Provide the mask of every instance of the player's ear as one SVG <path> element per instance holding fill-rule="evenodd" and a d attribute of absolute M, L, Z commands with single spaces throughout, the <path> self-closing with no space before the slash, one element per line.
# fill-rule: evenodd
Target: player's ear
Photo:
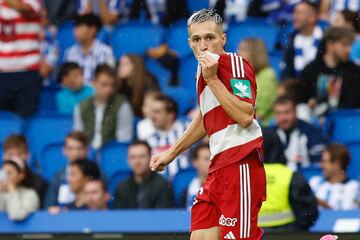
<path fill-rule="evenodd" d="M 222 35 L 223 47 L 225 47 L 227 41 L 227 37 L 226 33 L 223 33 Z"/>

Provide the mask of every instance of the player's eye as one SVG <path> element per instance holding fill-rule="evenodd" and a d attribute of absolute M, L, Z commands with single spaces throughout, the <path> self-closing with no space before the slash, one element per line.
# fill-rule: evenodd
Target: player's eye
<path fill-rule="evenodd" d="M 214 37 L 212 36 L 208 36 L 207 35 L 206 40 L 210 41 L 214 40 Z"/>
<path fill-rule="evenodd" d="M 199 42 L 200 38 L 193 38 L 193 40 L 191 41 L 195 42 Z"/>

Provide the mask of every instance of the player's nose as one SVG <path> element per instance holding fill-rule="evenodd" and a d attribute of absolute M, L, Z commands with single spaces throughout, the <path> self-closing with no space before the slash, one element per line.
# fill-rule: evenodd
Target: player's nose
<path fill-rule="evenodd" d="M 207 44 L 206 46 L 205 41 L 202 40 L 200 44 L 200 50 L 202 51 L 206 51 L 207 49 Z"/>

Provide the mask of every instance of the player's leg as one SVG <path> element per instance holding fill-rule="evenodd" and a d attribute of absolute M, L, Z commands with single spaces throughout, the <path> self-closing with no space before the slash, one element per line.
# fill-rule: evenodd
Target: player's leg
<path fill-rule="evenodd" d="M 191 235 L 190 240 L 219 240 L 219 227 L 212 227 L 212 228 L 196 230 L 191 233 Z"/>

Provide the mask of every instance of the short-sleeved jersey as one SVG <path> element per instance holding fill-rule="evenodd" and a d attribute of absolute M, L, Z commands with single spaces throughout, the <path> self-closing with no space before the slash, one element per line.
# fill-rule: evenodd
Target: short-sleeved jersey
<path fill-rule="evenodd" d="M 210 166 L 209 172 L 217 170 L 236 162 L 240 161 L 253 151 L 262 148 L 262 132 L 260 126 L 255 118 L 255 110 L 254 112 L 254 119 L 251 125 L 246 128 L 235 122 L 225 111 L 211 90 L 207 85 L 201 73 L 201 68 L 199 64 L 197 76 L 197 94 L 199 107 L 203 118 L 203 123 L 206 131 L 209 137 L 209 142 L 212 162 Z M 240 101 L 245 101 L 253 105 L 255 109 L 256 93 L 256 83 L 254 70 L 248 61 L 234 53 L 227 53 L 222 55 L 210 54 L 219 62 L 217 76 L 227 89 L 231 93 L 238 97 Z"/>

